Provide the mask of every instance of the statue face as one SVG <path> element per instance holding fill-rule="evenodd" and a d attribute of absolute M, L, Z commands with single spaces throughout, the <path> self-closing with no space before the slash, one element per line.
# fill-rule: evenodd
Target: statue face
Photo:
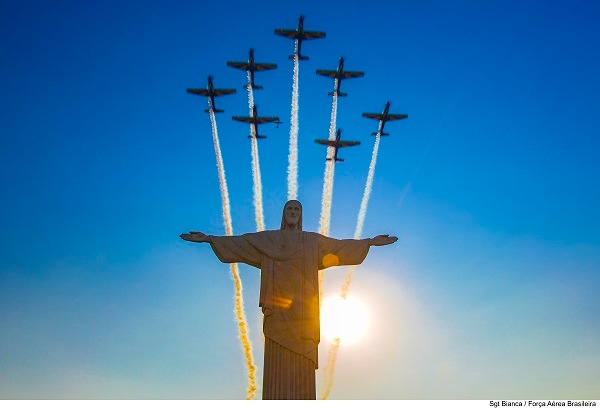
<path fill-rule="evenodd" d="M 285 209 L 284 208 L 285 221 L 287 225 L 295 227 L 299 222 L 302 210 L 302 206 L 298 201 L 292 200 L 287 203 Z"/>

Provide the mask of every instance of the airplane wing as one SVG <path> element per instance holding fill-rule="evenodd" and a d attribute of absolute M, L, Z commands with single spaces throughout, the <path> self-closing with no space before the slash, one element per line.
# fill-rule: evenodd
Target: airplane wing
<path fill-rule="evenodd" d="M 324 32 L 308 31 L 303 31 L 301 36 L 303 40 L 309 40 L 313 39 L 324 38 L 326 35 L 326 33 Z"/>
<path fill-rule="evenodd" d="M 219 96 L 236 93 L 236 90 L 234 89 L 214 89 L 213 95 L 214 94 L 215 96 Z"/>
<path fill-rule="evenodd" d="M 339 143 L 339 147 L 348 147 L 358 145 L 360 145 L 360 142 L 358 141 L 340 141 Z"/>
<path fill-rule="evenodd" d="M 316 73 L 317 74 L 325 76 L 332 78 L 336 78 L 337 72 L 338 71 L 321 70 L 317 70 Z"/>
<path fill-rule="evenodd" d="M 394 120 L 406 119 L 408 116 L 407 114 L 388 114 L 387 116 L 387 120 L 391 121 Z"/>
<path fill-rule="evenodd" d="M 187 89 L 186 92 L 192 94 L 207 96 L 208 96 L 208 90 L 204 89 Z"/>
<path fill-rule="evenodd" d="M 350 71 L 343 71 L 342 74 L 343 78 L 351 78 L 362 77 L 364 76 L 364 72 Z"/>
<path fill-rule="evenodd" d="M 280 29 L 276 29 L 275 32 L 275 34 L 283 36 L 291 39 L 295 39 L 296 38 L 297 32 L 296 30 Z"/>
<path fill-rule="evenodd" d="M 279 118 L 277 117 L 257 117 L 253 119 L 255 119 L 256 123 L 260 124 L 264 123 L 275 122 L 279 120 Z"/>
<path fill-rule="evenodd" d="M 258 63 L 253 67 L 255 67 L 255 71 L 260 71 L 272 69 L 276 69 L 277 67 L 277 65 L 276 64 L 264 63 Z"/>
<path fill-rule="evenodd" d="M 232 119 L 238 121 L 248 123 L 254 123 L 254 119 L 253 117 L 249 117 L 233 116 Z"/>
<path fill-rule="evenodd" d="M 316 143 L 328 146 L 334 147 L 336 142 L 334 141 L 336 140 L 328 140 L 316 139 L 315 142 Z"/>
<path fill-rule="evenodd" d="M 236 68 L 244 70 L 248 70 L 249 66 L 251 66 L 247 63 L 241 62 L 227 62 L 227 66 Z"/>
<path fill-rule="evenodd" d="M 363 113 L 362 116 L 363 117 L 372 119 L 377 120 L 382 120 L 380 119 L 384 116 L 383 115 L 375 113 Z"/>

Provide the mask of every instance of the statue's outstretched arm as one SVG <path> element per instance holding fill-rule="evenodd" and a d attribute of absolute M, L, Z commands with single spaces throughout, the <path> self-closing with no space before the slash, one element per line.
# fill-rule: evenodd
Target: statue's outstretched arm
<path fill-rule="evenodd" d="M 375 237 L 370 239 L 370 242 L 369 242 L 371 246 L 382 246 L 391 244 L 397 241 L 398 238 L 394 236 L 390 236 L 386 234 L 387 235 L 379 235 Z"/>
<path fill-rule="evenodd" d="M 210 242 L 210 240 L 209 236 L 201 232 L 192 231 L 191 230 L 189 234 L 181 234 L 180 237 L 185 240 L 187 241 L 194 242 Z"/>

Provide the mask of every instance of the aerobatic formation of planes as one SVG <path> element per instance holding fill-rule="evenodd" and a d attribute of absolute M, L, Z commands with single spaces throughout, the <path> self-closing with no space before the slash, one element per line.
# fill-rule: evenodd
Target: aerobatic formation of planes
<path fill-rule="evenodd" d="M 307 56 L 301 54 L 302 41 L 322 38 L 326 37 L 326 32 L 310 31 L 304 31 L 304 17 L 300 15 L 296 29 L 276 29 L 274 34 L 295 40 L 295 53 L 289 56 L 289 59 L 308 60 Z M 248 75 L 248 83 L 243 87 L 250 91 L 264 88 L 254 83 L 254 72 L 276 69 L 278 65 L 270 63 L 258 63 L 254 61 L 254 50 L 250 48 L 248 62 L 236 62 L 228 61 L 226 66 L 246 71 Z M 344 70 L 344 58 L 340 57 L 338 66 L 336 70 L 317 70 L 316 74 L 331 78 L 336 81 L 334 91 L 327 94 L 331 96 L 348 96 L 339 90 L 342 80 L 351 78 L 364 77 L 364 72 Z M 218 89 L 214 88 L 212 76 L 209 75 L 207 89 L 195 88 L 187 89 L 187 93 L 209 97 L 209 108 L 204 111 L 218 113 L 225 111 L 216 108 L 214 101 L 215 97 L 236 93 L 236 89 Z M 233 116 L 232 119 L 250 124 L 253 130 L 248 138 L 263 139 L 267 137 L 258 133 L 258 125 L 265 123 L 275 123 L 278 129 L 281 122 L 278 117 L 258 117 L 257 106 L 253 105 L 251 117 Z M 386 122 L 396 120 L 405 119 L 409 116 L 405 114 L 389 114 L 390 103 L 388 100 L 382 113 L 362 113 L 363 117 L 379 121 L 378 131 L 371 133 L 376 136 L 390 136 L 383 131 Z M 341 129 L 337 129 L 335 140 L 328 140 L 316 139 L 315 143 L 335 148 L 333 157 L 327 157 L 326 161 L 341 162 L 345 160 L 337 156 L 339 148 L 360 145 L 359 141 L 347 141 L 341 140 Z"/>

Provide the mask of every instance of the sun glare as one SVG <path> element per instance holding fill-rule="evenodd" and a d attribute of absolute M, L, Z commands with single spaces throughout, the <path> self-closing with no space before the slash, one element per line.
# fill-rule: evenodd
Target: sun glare
<path fill-rule="evenodd" d="M 322 303 L 321 310 L 321 330 L 324 337 L 330 340 L 339 337 L 342 344 L 348 344 L 356 341 L 365 334 L 369 326 L 369 314 L 367 308 L 361 301 L 354 297 L 349 296 L 346 300 L 339 296 L 326 298 Z"/>

